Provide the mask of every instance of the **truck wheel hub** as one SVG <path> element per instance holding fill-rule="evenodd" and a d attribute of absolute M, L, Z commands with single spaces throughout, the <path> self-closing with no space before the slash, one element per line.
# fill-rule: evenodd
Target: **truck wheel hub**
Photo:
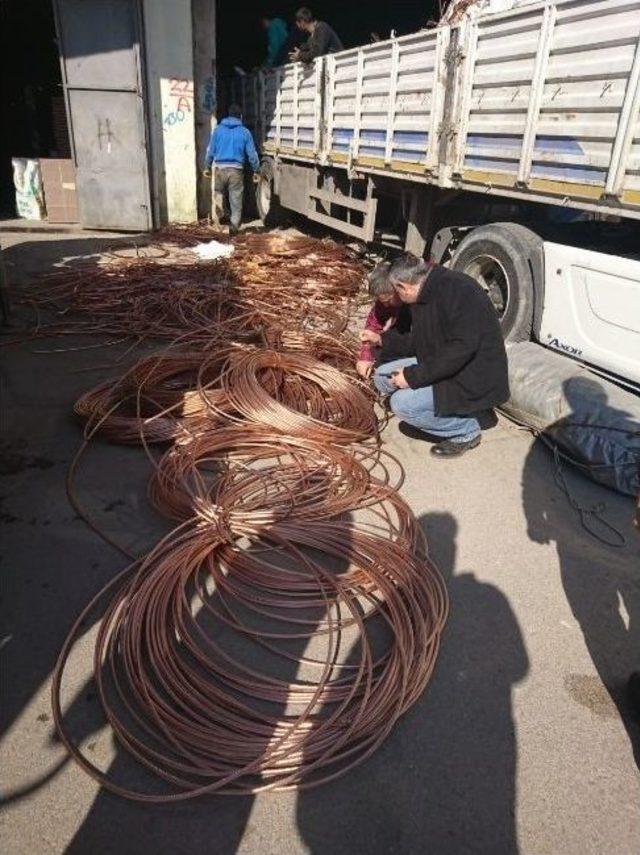
<path fill-rule="evenodd" d="M 509 286 L 507 274 L 502 264 L 494 257 L 487 255 L 481 255 L 472 260 L 465 268 L 464 272 L 476 280 L 489 297 L 500 318 L 502 318 L 506 312 L 509 300 Z"/>

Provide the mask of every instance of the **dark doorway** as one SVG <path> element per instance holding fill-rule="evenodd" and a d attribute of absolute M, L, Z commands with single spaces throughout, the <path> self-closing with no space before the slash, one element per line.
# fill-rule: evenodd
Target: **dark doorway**
<path fill-rule="evenodd" d="M 0 49 L 1 61 L 0 103 L 2 131 L 0 135 L 0 214 L 3 218 L 15 216 L 15 197 L 11 161 L 12 157 L 40 158 L 70 158 L 69 140 L 53 14 L 51 3 L 40 0 L 0 0 Z"/>
<path fill-rule="evenodd" d="M 261 27 L 262 16 L 283 18 L 291 28 L 296 10 L 302 6 L 309 6 L 319 19 L 327 21 L 335 29 L 346 48 L 369 43 L 374 32 L 384 39 L 388 38 L 392 29 L 399 35 L 415 32 L 440 15 L 440 0 L 405 0 L 401 3 L 392 4 L 383 0 L 373 0 L 366 4 L 346 4 L 337 0 L 324 0 L 320 3 L 303 0 L 276 2 L 269 0 L 239 4 L 230 0 L 218 0 L 217 7 L 218 52 L 219 70 L 222 76 L 231 75 L 234 66 L 239 66 L 247 71 L 261 64 L 266 57 L 266 36 Z"/>

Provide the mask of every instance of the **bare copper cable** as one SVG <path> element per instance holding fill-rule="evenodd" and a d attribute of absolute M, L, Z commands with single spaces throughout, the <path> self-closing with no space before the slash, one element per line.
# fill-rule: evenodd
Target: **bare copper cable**
<path fill-rule="evenodd" d="M 355 300 L 362 270 L 349 251 L 333 242 L 280 234 L 242 236 L 230 261 L 210 267 L 190 261 L 182 250 L 204 235 L 201 225 L 164 231 L 158 252 L 125 259 L 114 249 L 103 276 L 53 279 L 43 305 L 72 303 L 70 327 L 115 333 L 130 324 L 136 335 L 172 339 L 171 348 L 135 363 L 117 379 L 100 384 L 77 401 L 76 411 L 85 421 L 85 441 L 69 473 L 69 488 L 74 507 L 73 478 L 93 436 L 142 445 L 153 469 L 148 492 L 152 504 L 179 526 L 98 593 L 77 620 L 65 642 L 54 673 L 52 699 L 56 727 L 70 753 L 89 774 L 114 793 L 143 802 L 175 802 L 207 793 L 230 795 L 316 786 L 345 773 L 376 750 L 403 712 L 419 697 L 433 672 L 449 604 L 443 582 L 427 553 L 424 535 L 398 491 L 403 475 L 398 462 L 380 448 L 372 393 L 352 372 L 354 340 L 345 330 L 348 307 Z M 68 734 L 60 697 L 65 666 L 82 625 L 101 610 L 93 671 L 104 713 L 120 745 L 163 786 L 136 791 L 118 785 L 87 758 Z M 294 671 L 289 677 L 278 677 L 251 653 L 243 657 L 224 646 L 225 631 Z M 371 642 L 370 627 L 383 627 L 387 642 L 381 650 Z M 158 460 L 150 447 L 158 443 L 168 445 Z M 180 248 L 177 270 L 170 263 L 176 245 Z M 102 297 L 107 277 L 115 291 Z"/>
<path fill-rule="evenodd" d="M 345 248 L 335 242 L 297 236 L 246 235 L 236 239 L 237 253 L 226 260 L 198 261 L 184 248 L 197 234 L 205 237 L 201 226 L 190 229 L 172 228 L 159 235 L 164 242 L 155 249 L 147 245 L 137 256 L 127 257 L 122 249 L 112 249 L 103 263 L 74 268 L 62 267 L 47 276 L 28 292 L 28 301 L 40 311 L 54 313 L 49 323 L 38 322 L 37 335 L 96 333 L 188 342 L 206 347 L 254 337 L 261 328 L 281 323 L 286 316 L 290 328 L 324 331 L 336 336 L 345 330 L 345 304 L 356 298 L 362 277 L 362 266 Z M 207 238 L 220 237 L 208 231 Z"/>
<path fill-rule="evenodd" d="M 63 739 L 80 764 L 111 791 L 136 800 L 158 802 L 180 800 L 209 792 L 236 793 L 314 786 L 343 774 L 370 754 L 388 734 L 395 721 L 420 694 L 432 672 L 447 611 L 445 586 L 427 558 L 348 523 L 331 522 L 271 524 L 262 534 L 249 515 L 243 524 L 238 517 L 236 532 L 252 538 L 253 548 L 224 539 L 231 526 L 221 506 L 215 520 L 203 517 L 200 525 L 185 529 L 155 549 L 112 600 L 101 626 L 96 649 L 96 679 L 102 704 L 120 743 L 144 766 L 172 786 L 169 793 L 141 793 L 115 785 L 74 747 L 65 733 L 58 695 L 62 670 L 74 634 L 64 647 L 54 678 L 54 713 Z M 239 661 L 222 649 L 197 616 L 211 610 L 251 639 L 268 640 L 271 651 L 294 638 L 326 637 L 326 659 L 316 663 L 321 673 L 313 682 L 281 681 Z M 393 639 L 388 648 L 375 662 L 361 613 L 361 600 L 374 604 L 373 614 L 382 615 Z M 336 638 L 351 624 L 359 629 L 359 663 L 342 670 L 334 665 Z M 305 552 L 308 548 L 343 560 L 346 569 L 335 575 Z M 240 605 L 245 613 L 260 617 L 266 607 L 277 628 L 268 631 L 236 614 Z M 295 570 L 274 572 L 283 551 L 296 559 Z M 313 607 L 322 607 L 326 617 L 312 628 L 305 616 Z M 300 712 L 286 715 L 280 711 L 292 702 Z M 200 599 L 195 611 L 191 604 L 195 591 Z"/>

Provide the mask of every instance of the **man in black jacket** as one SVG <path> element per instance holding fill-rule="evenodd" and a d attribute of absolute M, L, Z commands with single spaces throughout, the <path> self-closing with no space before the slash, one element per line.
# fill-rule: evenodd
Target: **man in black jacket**
<path fill-rule="evenodd" d="M 316 20 L 315 15 L 306 7 L 302 7 L 296 12 L 295 20 L 297 28 L 308 35 L 308 39 L 306 43 L 289 54 L 292 61 L 312 62 L 317 57 L 343 50 L 342 43 L 330 25 L 323 21 Z"/>
<path fill-rule="evenodd" d="M 497 315 L 488 297 L 473 279 L 466 275 L 407 255 L 394 262 L 389 271 L 390 280 L 402 302 L 411 308 L 411 328 L 403 334 L 393 333 L 390 353 L 383 335 L 382 364 L 376 369 L 374 380 L 378 390 L 391 395 L 390 406 L 399 419 L 443 440 L 432 447 L 431 452 L 436 457 L 458 456 L 481 443 L 481 429 L 476 415 L 506 401 L 509 395 L 506 353 Z"/>

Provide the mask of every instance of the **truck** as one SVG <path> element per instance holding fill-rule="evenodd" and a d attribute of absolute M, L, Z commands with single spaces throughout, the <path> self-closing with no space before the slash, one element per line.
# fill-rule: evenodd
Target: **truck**
<path fill-rule="evenodd" d="M 264 223 L 275 224 L 290 211 L 361 241 L 432 256 L 434 260 L 471 275 L 488 294 L 498 313 L 506 342 L 533 340 L 637 391 L 640 385 L 640 0 L 510 0 L 502 12 L 482 11 L 459 21 L 324 56 L 309 64 L 295 63 L 234 78 L 231 96 L 239 104 L 261 150 L 263 180 L 257 185 L 256 204 Z"/>

